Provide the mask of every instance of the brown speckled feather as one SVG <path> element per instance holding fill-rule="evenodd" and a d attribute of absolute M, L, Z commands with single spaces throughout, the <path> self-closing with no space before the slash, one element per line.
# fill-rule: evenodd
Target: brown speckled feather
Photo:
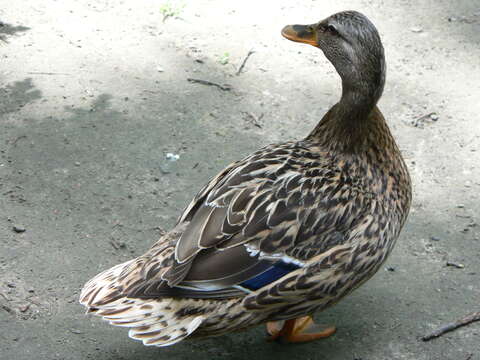
<path fill-rule="evenodd" d="M 343 144 L 332 144 L 329 133 L 318 128 L 306 140 L 268 146 L 229 167 L 206 186 L 195 198 L 182 215 L 177 226 L 184 228 L 176 245 L 176 260 L 171 252 L 170 267 L 161 277 L 147 275 L 138 286 L 129 289 L 131 295 L 146 297 L 170 294 L 177 297 L 178 290 L 169 291 L 175 285 L 194 287 L 195 281 L 200 282 L 197 286 L 214 290 L 220 290 L 239 284 L 256 273 L 246 271 L 262 260 L 259 256 L 253 257 L 246 251 L 245 244 L 268 255 L 285 255 L 305 263 L 334 247 L 342 245 L 353 246 L 358 245 L 355 241 L 367 241 L 353 236 L 356 232 L 375 239 L 384 231 L 394 231 L 397 235 L 407 213 L 399 213 L 387 223 L 381 220 L 386 216 L 385 211 L 393 206 L 403 209 L 408 208 L 410 199 L 407 190 L 395 198 L 388 188 L 409 178 L 401 157 L 393 158 L 390 153 L 399 154 L 380 112 L 376 109 L 369 118 L 368 133 L 360 145 L 366 150 L 360 155 L 356 152 L 333 152 L 328 146 L 339 146 Z M 159 258 L 152 256 L 143 265 L 147 268 L 154 267 Z M 222 297 L 223 293 L 203 293 L 205 297 Z M 332 113 L 328 113 L 321 124 L 327 124 Z M 257 267 L 257 274 L 265 270 L 267 264 Z M 241 294 L 230 289 L 226 297 Z M 200 266 L 208 259 L 210 266 Z M 381 133 L 384 144 L 379 143 Z M 321 143 L 328 140 L 328 145 Z"/>

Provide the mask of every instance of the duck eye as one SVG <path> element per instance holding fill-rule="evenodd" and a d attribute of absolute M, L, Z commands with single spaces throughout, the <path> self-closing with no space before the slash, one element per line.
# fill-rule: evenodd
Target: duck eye
<path fill-rule="evenodd" d="M 333 34 L 338 34 L 338 32 L 336 28 L 334 28 L 336 27 L 332 25 L 328 25 L 325 29 L 326 32 L 329 32 Z"/>

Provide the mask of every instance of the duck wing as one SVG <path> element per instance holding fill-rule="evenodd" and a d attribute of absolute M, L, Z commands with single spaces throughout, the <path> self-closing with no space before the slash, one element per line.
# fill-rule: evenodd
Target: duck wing
<path fill-rule="evenodd" d="M 182 230 L 169 256 L 168 269 L 164 270 L 165 258 L 153 256 L 143 263 L 145 277 L 128 289 L 128 295 L 134 297 L 178 296 L 184 297 L 215 298 L 239 296 L 262 287 L 303 266 L 305 261 L 345 241 L 347 232 L 355 216 L 353 206 L 347 217 L 345 196 L 352 197 L 353 193 L 343 191 L 342 174 L 332 168 L 331 160 L 319 153 L 313 152 L 306 142 L 292 142 L 268 146 L 229 166 L 203 188 L 184 211 L 176 226 Z"/>

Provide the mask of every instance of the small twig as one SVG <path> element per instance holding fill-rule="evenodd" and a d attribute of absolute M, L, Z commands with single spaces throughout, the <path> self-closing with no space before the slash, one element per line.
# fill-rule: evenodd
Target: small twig
<path fill-rule="evenodd" d="M 447 262 L 446 265 L 447 266 L 455 267 L 456 268 L 461 269 L 465 268 L 465 265 L 463 264 L 451 262 Z"/>
<path fill-rule="evenodd" d="M 9 306 L 5 305 L 1 305 L 1 308 L 8 312 L 9 313 L 13 313 L 13 311 Z"/>
<path fill-rule="evenodd" d="M 25 138 L 27 138 L 27 137 L 26 135 L 20 135 L 22 136 L 18 136 L 12 143 L 12 145 L 17 145 L 15 144 L 19 141 L 18 140 Z"/>
<path fill-rule="evenodd" d="M 217 83 L 212 82 L 205 80 L 199 79 L 187 78 L 187 82 L 188 81 L 192 83 L 198 83 L 203 85 L 219 87 L 218 88 L 224 91 L 229 91 L 233 88 L 230 85 L 226 84 L 221 85 Z"/>
<path fill-rule="evenodd" d="M 251 50 L 249 50 L 249 51 L 241 64 L 236 73 L 237 76 L 241 73 L 246 64 L 246 63 L 249 58 L 255 51 Z"/>
<path fill-rule="evenodd" d="M 40 75 L 70 75 L 72 74 L 66 73 L 49 72 L 27 72 L 27 74 Z"/>
<path fill-rule="evenodd" d="M 7 301 L 11 301 L 4 293 L 0 292 L 0 295 Z"/>
<path fill-rule="evenodd" d="M 118 250 L 119 248 L 118 244 L 116 243 L 114 239 L 110 239 L 110 241 L 109 241 L 112 246 L 113 246 L 115 250 Z"/>
<path fill-rule="evenodd" d="M 115 250 L 117 250 L 121 248 L 125 248 L 125 243 L 121 242 L 123 243 L 119 243 L 112 237 L 110 237 L 110 241 L 109 241 L 112 246 L 113 246 Z"/>
<path fill-rule="evenodd" d="M 422 128 L 423 127 L 425 122 L 428 120 L 435 122 L 438 120 L 438 116 L 436 112 L 432 112 L 425 115 L 419 117 L 411 121 L 411 125 L 415 126 L 413 127 L 418 127 Z"/>
<path fill-rule="evenodd" d="M 427 335 L 422 337 L 422 341 L 428 341 L 434 338 L 436 338 L 446 333 L 454 330 L 458 328 L 469 324 L 476 321 L 480 320 L 480 312 L 474 312 L 457 321 L 447 324 Z"/>
<path fill-rule="evenodd" d="M 248 118 L 251 119 L 252 124 L 257 127 L 259 128 L 263 128 L 262 127 L 260 123 L 260 120 L 263 118 L 264 114 L 263 112 L 260 116 L 256 117 L 253 113 L 249 112 L 244 112 L 245 116 L 246 114 Z"/>
<path fill-rule="evenodd" d="M 431 112 L 427 114 L 421 116 L 416 119 L 417 123 L 419 121 L 423 121 L 429 119 L 431 119 L 432 115 L 436 115 L 436 112 Z"/>
<path fill-rule="evenodd" d="M 401 327 L 401 323 L 399 322 L 395 324 L 391 327 L 390 326 L 390 331 L 395 329 L 399 327 L 400 325 Z"/>

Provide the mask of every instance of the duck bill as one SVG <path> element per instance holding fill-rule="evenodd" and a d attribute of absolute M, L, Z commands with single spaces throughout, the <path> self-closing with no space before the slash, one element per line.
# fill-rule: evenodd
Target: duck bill
<path fill-rule="evenodd" d="M 286 38 L 292 41 L 305 43 L 313 46 L 318 47 L 316 32 L 314 31 L 312 26 L 308 25 L 286 25 L 282 30 L 282 35 Z"/>

